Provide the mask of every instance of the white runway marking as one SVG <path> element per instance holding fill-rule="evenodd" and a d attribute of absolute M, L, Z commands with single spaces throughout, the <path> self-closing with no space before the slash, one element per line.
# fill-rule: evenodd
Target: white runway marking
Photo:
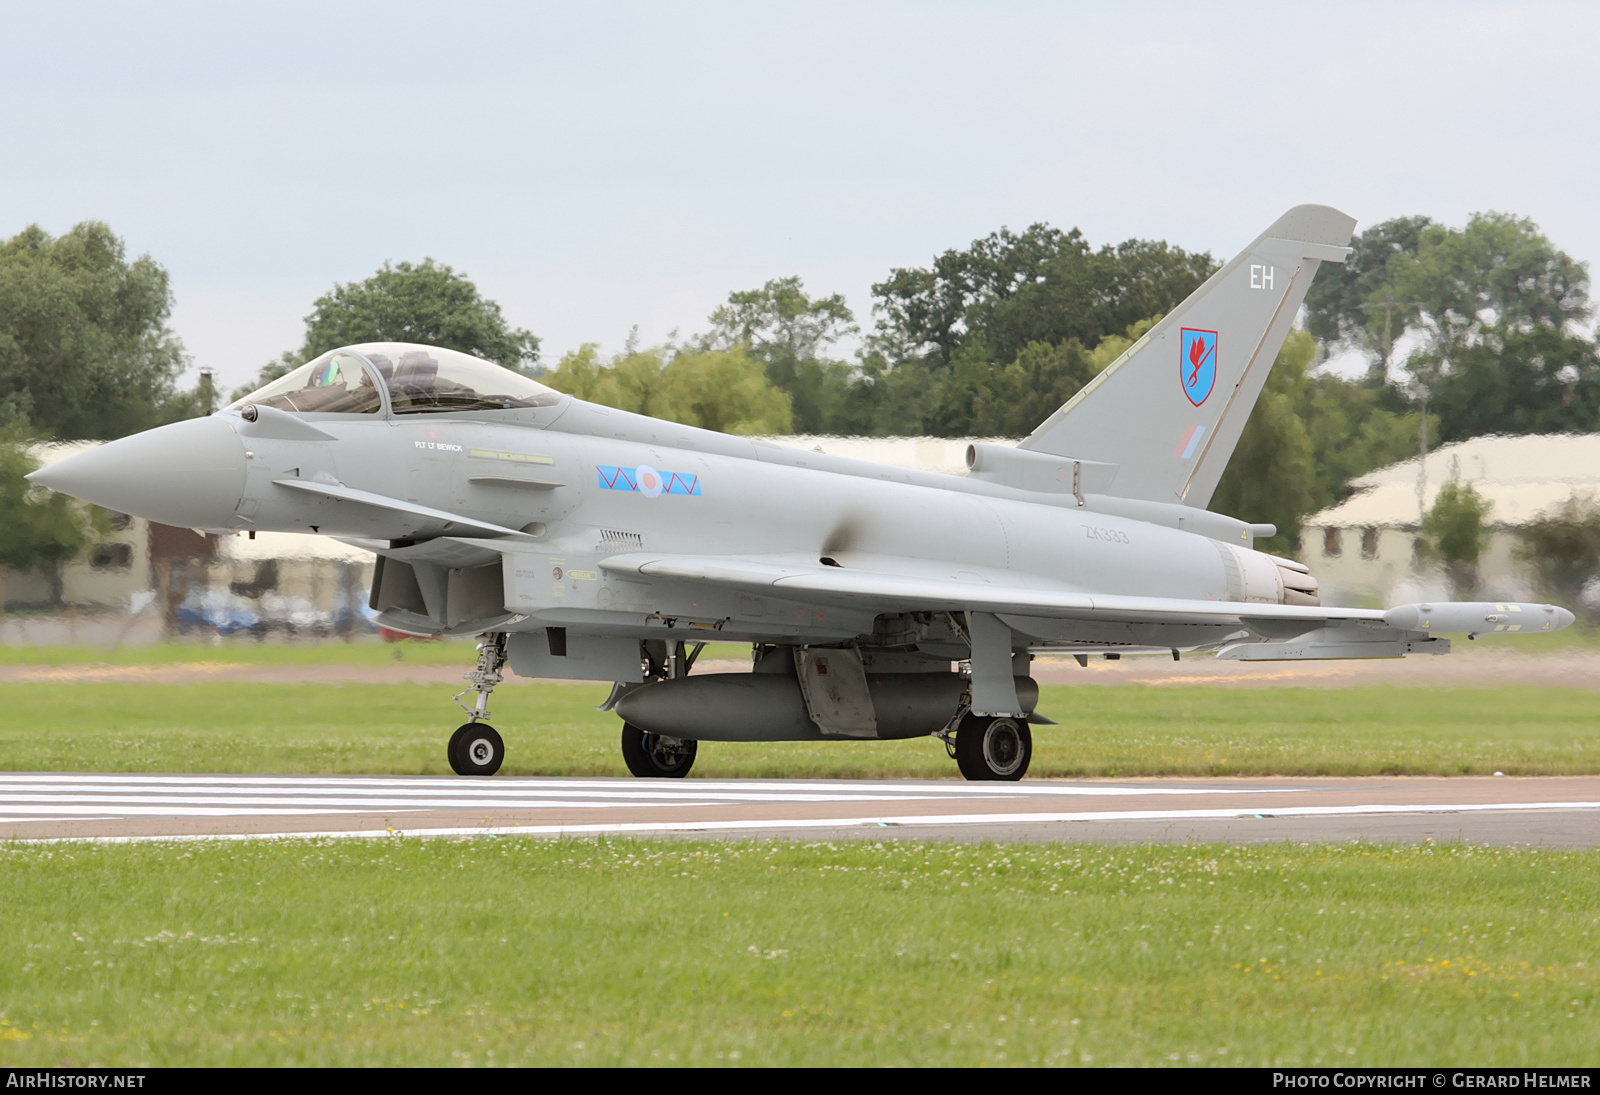
<path fill-rule="evenodd" d="M 623 780 L 618 779 L 232 776 L 0 773 L 0 837 L 53 838 L 132 840 L 189 838 L 209 818 L 214 837 L 438 835 L 564 835 L 802 831 L 898 827 L 1029 825 L 1076 822 L 1143 822 L 1505 812 L 1527 816 L 1540 811 L 1600 811 L 1600 801 L 1561 801 L 1561 795 L 1593 795 L 1592 784 L 1569 787 L 1546 801 L 1493 801 L 1502 792 L 1499 782 L 1382 779 L 1263 784 L 1034 782 L 990 784 L 947 781 Z M 296 832 L 288 819 L 343 816 L 363 815 L 345 827 Z M 1452 787 L 1475 791 L 1447 803 L 1422 801 Z M 28 831 L 25 826 L 83 822 L 91 829 Z M 1117 809 L 1106 799 L 1142 798 L 1141 808 Z M 1516 800 L 1518 783 L 1505 781 L 1504 797 Z M 1195 799 L 1215 801 L 1232 796 L 1234 803 L 1200 806 Z M 632 816 L 607 820 L 605 813 L 632 810 Z M 1151 808 L 1151 799 L 1171 801 L 1169 809 Z M 422 811 L 441 816 L 407 819 Z"/>
<path fill-rule="evenodd" d="M 647 806 L 704 806 L 778 803 L 880 802 L 1134 795 L 1192 795 L 1285 793 L 1289 788 L 1145 788 L 1076 784 L 981 784 L 921 782 L 787 781 L 656 781 L 589 779 L 497 779 L 477 781 L 459 778 L 162 776 L 128 775 L 21 774 L 0 776 L 0 824 L 70 816 L 95 818 L 269 816 L 356 813 L 400 813 L 436 810 L 614 809 Z"/>
<path fill-rule="evenodd" d="M 9 773 L 0 775 L 0 803 L 12 791 L 43 789 L 70 791 L 99 785 L 124 791 L 132 787 L 202 788 L 215 792 L 236 788 L 260 788 L 276 793 L 332 789 L 397 794 L 449 794 L 517 795 L 547 793 L 571 796 L 623 791 L 634 798 L 653 795 L 676 799 L 682 796 L 713 795 L 720 800 L 747 796 L 761 800 L 790 800 L 809 795 L 832 796 L 840 800 L 855 797 L 1035 797 L 1040 795 L 1089 796 L 1227 794 L 1303 792 L 1307 788 L 1286 786 L 1192 787 L 1119 785 L 1067 782 L 974 783 L 953 781 L 757 780 L 652 780 L 577 777 L 559 778 L 521 777 L 478 779 L 456 777 L 278 776 Z"/>

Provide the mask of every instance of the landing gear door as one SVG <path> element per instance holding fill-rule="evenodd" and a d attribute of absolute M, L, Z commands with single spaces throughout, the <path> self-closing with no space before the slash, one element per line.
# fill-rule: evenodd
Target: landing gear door
<path fill-rule="evenodd" d="M 591 634 L 560 627 L 551 627 L 537 631 L 512 633 L 509 637 L 507 652 L 510 666 L 518 676 L 541 679 L 590 680 L 602 682 L 640 682 L 644 678 L 639 640 L 625 637 Z"/>
<path fill-rule="evenodd" d="M 796 668 L 809 715 L 824 735 L 840 737 L 874 739 L 878 737 L 877 719 L 860 653 L 852 648 L 798 647 L 795 651 Z"/>

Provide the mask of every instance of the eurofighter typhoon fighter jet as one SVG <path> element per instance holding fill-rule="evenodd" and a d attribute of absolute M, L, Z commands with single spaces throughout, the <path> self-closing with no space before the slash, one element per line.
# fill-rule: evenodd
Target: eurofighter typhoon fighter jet
<path fill-rule="evenodd" d="M 1206 509 L 1320 262 L 1345 260 L 1354 220 L 1327 206 L 1292 208 L 1017 446 L 971 444 L 965 478 L 887 467 L 701 430 L 579 401 L 497 365 L 442 348 L 380 342 L 333 350 L 217 413 L 124 438 L 33 473 L 33 481 L 102 506 L 208 532 L 307 531 L 354 541 L 378 555 L 370 602 L 384 627 L 419 635 L 479 635 L 479 661 L 457 701 L 469 714 L 447 746 L 456 773 L 488 776 L 501 768 L 505 745 L 487 720 L 489 695 L 503 674 L 616 682 L 604 707 L 622 717 L 622 754 L 635 776 L 685 776 L 701 743 L 940 737 L 968 780 L 1018 780 L 1028 769 L 1038 689 L 1028 672 L 1032 651 L 1100 655 L 1209 651 L 1228 659 L 1386 658 L 1450 650 L 1441 635 L 1554 631 L 1574 616 L 1549 604 L 1433 603 L 1370 611 L 1323 606 L 1305 565 L 1252 549 L 1273 528 Z M 753 672 L 690 675 L 698 653 L 707 641 L 751 643 Z"/>

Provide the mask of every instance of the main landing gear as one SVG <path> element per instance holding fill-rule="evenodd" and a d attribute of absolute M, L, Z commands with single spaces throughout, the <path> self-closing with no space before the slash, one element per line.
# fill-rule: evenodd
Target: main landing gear
<path fill-rule="evenodd" d="M 489 717 L 488 702 L 490 694 L 503 677 L 502 670 L 506 660 L 506 633 L 490 633 L 483 636 L 478 646 L 479 659 L 474 671 L 463 676 L 472 686 L 453 697 L 458 705 L 468 712 L 468 722 L 457 729 L 449 741 L 447 754 L 452 770 L 461 776 L 490 776 L 498 771 L 504 760 L 505 751 L 503 739 L 486 721 Z M 475 700 L 471 706 L 463 702 L 462 697 L 476 692 Z"/>
<path fill-rule="evenodd" d="M 956 735 L 954 755 L 962 775 L 969 780 L 1016 781 L 1024 776 L 1031 760 L 1031 733 L 1026 719 L 1007 716 L 979 716 L 968 713 L 962 720 Z"/>
<path fill-rule="evenodd" d="M 696 758 L 698 742 L 647 731 L 624 722 L 621 735 L 621 751 L 626 766 L 633 776 L 643 778 L 682 778 L 688 774 Z M 647 680 L 657 681 L 686 677 L 706 644 L 652 640 L 643 644 Z"/>
<path fill-rule="evenodd" d="M 963 703 L 961 710 L 946 728 L 936 735 L 943 741 L 950 756 L 955 759 L 962 776 L 969 781 L 1016 781 L 1022 779 L 1030 765 L 1032 748 L 1031 732 L 1026 717 L 976 715 Z"/>
<path fill-rule="evenodd" d="M 680 778 L 687 775 L 695 760 L 698 744 L 695 740 L 679 739 L 646 731 L 624 722 L 621 737 L 621 749 L 624 761 L 631 774 L 637 777 L 657 777 Z"/>

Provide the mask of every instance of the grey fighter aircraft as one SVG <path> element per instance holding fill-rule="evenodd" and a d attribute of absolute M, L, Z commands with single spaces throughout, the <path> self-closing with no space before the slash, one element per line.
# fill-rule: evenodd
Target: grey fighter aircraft
<path fill-rule="evenodd" d="M 1017 446 L 970 445 L 965 478 L 892 468 L 705 431 L 579 401 L 507 369 L 451 350 L 387 342 L 333 350 L 215 414 L 119 440 L 33 473 L 33 481 L 94 503 L 168 524 L 230 534 L 251 530 L 310 531 L 362 544 L 378 555 L 370 602 L 385 627 L 420 635 L 479 635 L 479 661 L 457 701 L 469 714 L 448 744 L 449 763 L 461 775 L 491 775 L 503 764 L 504 742 L 488 722 L 488 701 L 506 666 L 525 677 L 615 681 L 605 707 L 621 716 L 623 757 L 636 776 L 684 776 L 701 742 L 940 737 L 967 779 L 1016 780 L 1028 769 L 1038 690 L 1028 671 L 1033 652 L 1105 655 L 1206 651 L 1234 659 L 1386 658 L 1450 650 L 1441 633 L 1504 634 L 1565 628 L 1573 614 L 1549 604 L 1434 603 L 1367 611 L 1320 605 L 1317 582 L 1300 563 L 1254 550 L 1252 541 L 1275 530 L 1205 509 L 1320 262 L 1345 260 L 1354 220 L 1326 206 L 1294 207 Z M 752 644 L 753 672 L 689 675 L 698 653 L 709 640 Z"/>

